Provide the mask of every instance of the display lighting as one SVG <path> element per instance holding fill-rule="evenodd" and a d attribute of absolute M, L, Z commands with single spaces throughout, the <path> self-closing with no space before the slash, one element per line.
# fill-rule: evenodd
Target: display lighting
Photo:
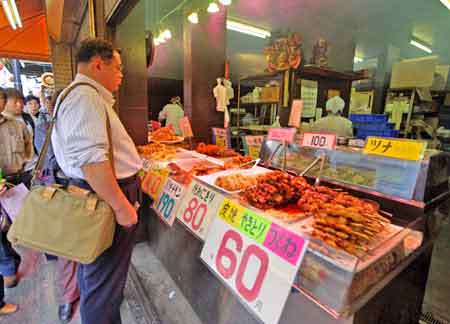
<path fill-rule="evenodd" d="M 363 58 L 356 56 L 354 58 L 354 63 L 361 63 L 365 60 Z"/>
<path fill-rule="evenodd" d="M 211 2 L 208 7 L 207 10 L 210 13 L 216 13 L 220 11 L 220 9 L 216 2 Z"/>
<path fill-rule="evenodd" d="M 416 40 L 412 39 L 410 40 L 410 44 L 430 54 L 432 53 L 432 49 L 431 48 Z"/>
<path fill-rule="evenodd" d="M 167 40 L 171 39 L 172 37 L 172 35 L 169 29 L 165 29 L 160 36 L 162 39 Z"/>
<path fill-rule="evenodd" d="M 219 0 L 219 1 L 222 5 L 227 6 L 231 5 L 232 1 L 233 0 Z M 444 0 L 440 0 L 442 1 Z"/>
<path fill-rule="evenodd" d="M 227 29 L 253 36 L 265 39 L 271 37 L 271 32 L 266 30 L 248 25 L 235 21 L 228 19 L 226 23 L 226 25 Z"/>
<path fill-rule="evenodd" d="M 17 29 L 17 27 L 21 28 L 23 27 L 21 19 L 16 5 L 15 0 L 2 0 L 2 6 L 6 16 L 10 25 L 13 30 Z"/>
<path fill-rule="evenodd" d="M 190 23 L 194 24 L 198 24 L 199 22 L 199 17 L 197 12 L 194 12 L 190 14 L 187 18 Z"/>
<path fill-rule="evenodd" d="M 440 0 L 443 5 L 446 6 L 450 11 L 450 0 Z"/>

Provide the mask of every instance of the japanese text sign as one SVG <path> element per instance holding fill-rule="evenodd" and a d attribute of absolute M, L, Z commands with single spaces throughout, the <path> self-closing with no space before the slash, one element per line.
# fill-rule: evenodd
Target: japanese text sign
<path fill-rule="evenodd" d="M 301 146 L 305 147 L 309 147 L 323 149 L 327 149 L 334 150 L 336 146 L 337 138 L 336 134 L 326 133 L 317 133 L 307 132 L 303 134 L 303 137 L 301 142 Z"/>
<path fill-rule="evenodd" d="M 212 220 L 216 215 L 218 209 L 223 199 L 222 195 L 206 186 L 194 180 L 188 188 L 185 195 L 180 204 L 180 206 L 177 211 L 177 218 L 190 230 L 198 237 L 203 240 L 205 239 L 209 226 Z"/>
<path fill-rule="evenodd" d="M 222 204 L 217 217 L 212 223 L 200 257 L 224 283 L 240 298 L 241 302 L 245 305 L 264 323 L 277 323 L 280 317 L 307 246 L 307 240 L 283 228 L 230 200 L 226 198 Z"/>
<path fill-rule="evenodd" d="M 171 227 L 176 217 L 176 213 L 179 207 L 181 202 L 184 195 L 185 190 L 184 186 L 183 186 L 172 179 L 168 178 L 165 184 L 157 201 L 154 206 L 156 212 L 161 219 Z"/>
<path fill-rule="evenodd" d="M 422 159 L 426 148 L 426 142 L 410 140 L 394 139 L 388 138 L 368 137 L 364 149 L 364 153 L 369 154 L 398 159 L 416 161 Z"/>
<path fill-rule="evenodd" d="M 169 168 L 160 168 L 156 166 L 152 166 L 145 176 L 141 186 L 143 192 L 147 193 L 149 196 L 155 200 L 158 198 L 161 191 L 167 179 L 170 172 Z"/>
<path fill-rule="evenodd" d="M 249 155 L 252 159 L 256 159 L 259 158 L 260 153 L 262 145 L 264 141 L 264 136 L 245 136 L 245 141 L 247 148 L 247 155 Z"/>
<path fill-rule="evenodd" d="M 232 145 L 230 145 L 229 133 L 227 129 L 223 128 L 213 128 L 213 133 L 214 143 L 219 146 L 221 147 L 228 148 Z"/>
<path fill-rule="evenodd" d="M 270 128 L 268 134 L 268 139 L 271 140 L 280 141 L 284 141 L 288 143 L 292 143 L 294 140 L 296 132 L 296 128 Z"/>
<path fill-rule="evenodd" d="M 179 124 L 183 137 L 189 138 L 187 137 L 193 137 L 193 133 L 191 125 L 188 117 L 184 117 L 179 120 Z"/>
<path fill-rule="evenodd" d="M 289 119 L 288 125 L 294 127 L 295 127 L 299 128 L 301 119 L 303 107 L 303 101 L 301 100 L 293 100 L 290 114 Z"/>

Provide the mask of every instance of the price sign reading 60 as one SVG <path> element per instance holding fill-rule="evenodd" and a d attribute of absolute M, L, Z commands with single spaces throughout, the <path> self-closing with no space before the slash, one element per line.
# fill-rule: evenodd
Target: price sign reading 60
<path fill-rule="evenodd" d="M 290 293 L 291 287 L 301 262 L 300 257 L 292 256 L 292 260 L 298 260 L 293 264 L 284 259 L 281 243 L 274 247 L 258 242 L 257 235 L 251 236 L 232 226 L 237 224 L 238 217 L 219 216 L 215 218 L 211 225 L 200 257 L 208 266 L 239 298 L 241 302 L 246 306 L 264 323 L 277 323 L 280 317 L 286 301 Z M 274 240 L 273 235 L 269 238 L 268 231 L 263 231 L 271 244 Z M 246 216 L 244 212 L 241 221 Z M 252 232 L 247 225 L 248 232 Z M 285 238 L 282 243 L 285 244 Z"/>
<path fill-rule="evenodd" d="M 205 239 L 209 225 L 214 217 L 223 198 L 223 196 L 206 186 L 194 180 L 189 187 L 186 194 L 180 204 L 180 207 L 178 208 L 176 217 L 190 230 L 198 237 L 203 240 Z"/>

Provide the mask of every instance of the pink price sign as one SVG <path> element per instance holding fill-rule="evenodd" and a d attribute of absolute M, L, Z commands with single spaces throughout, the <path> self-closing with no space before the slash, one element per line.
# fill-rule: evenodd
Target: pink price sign
<path fill-rule="evenodd" d="M 268 249 L 280 257 L 284 260 L 295 266 L 296 266 L 298 261 L 302 258 L 306 245 L 305 239 L 292 232 L 291 232 L 280 226 L 274 223 L 272 223 L 264 242 L 263 245 Z"/>
<path fill-rule="evenodd" d="M 293 100 L 290 114 L 289 119 L 288 125 L 294 127 L 299 127 L 301 119 L 303 107 L 303 100 Z"/>
<path fill-rule="evenodd" d="M 294 140 L 296 132 L 296 128 L 270 128 L 268 134 L 268 139 L 271 140 L 280 141 L 284 141 L 288 143 L 292 143 Z"/>
<path fill-rule="evenodd" d="M 337 138 L 336 134 L 326 133 L 314 133 L 310 132 L 312 133 L 304 133 L 303 136 L 301 143 L 301 146 L 306 147 L 334 150 L 336 147 Z"/>

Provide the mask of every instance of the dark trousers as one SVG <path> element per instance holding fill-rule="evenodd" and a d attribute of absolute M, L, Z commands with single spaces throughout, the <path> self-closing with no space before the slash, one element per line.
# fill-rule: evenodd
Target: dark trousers
<path fill-rule="evenodd" d="M 85 265 L 79 263 L 77 276 L 80 293 L 80 311 L 82 324 L 121 324 L 120 308 L 123 298 L 123 293 L 130 263 L 132 250 L 134 242 L 135 226 L 131 228 L 125 228 L 117 224 L 114 238 L 112 246 L 96 259 L 93 263 Z M 122 190 L 132 204 L 139 200 L 140 192 L 140 185 L 137 178 L 130 183 L 119 183 Z"/>
<path fill-rule="evenodd" d="M 16 275 L 18 269 L 21 261 L 21 257 L 14 249 L 11 244 L 7 239 L 7 232 L 0 232 L 0 274 L 3 276 L 11 276 Z M 3 278 L 2 281 L 3 283 Z"/>

